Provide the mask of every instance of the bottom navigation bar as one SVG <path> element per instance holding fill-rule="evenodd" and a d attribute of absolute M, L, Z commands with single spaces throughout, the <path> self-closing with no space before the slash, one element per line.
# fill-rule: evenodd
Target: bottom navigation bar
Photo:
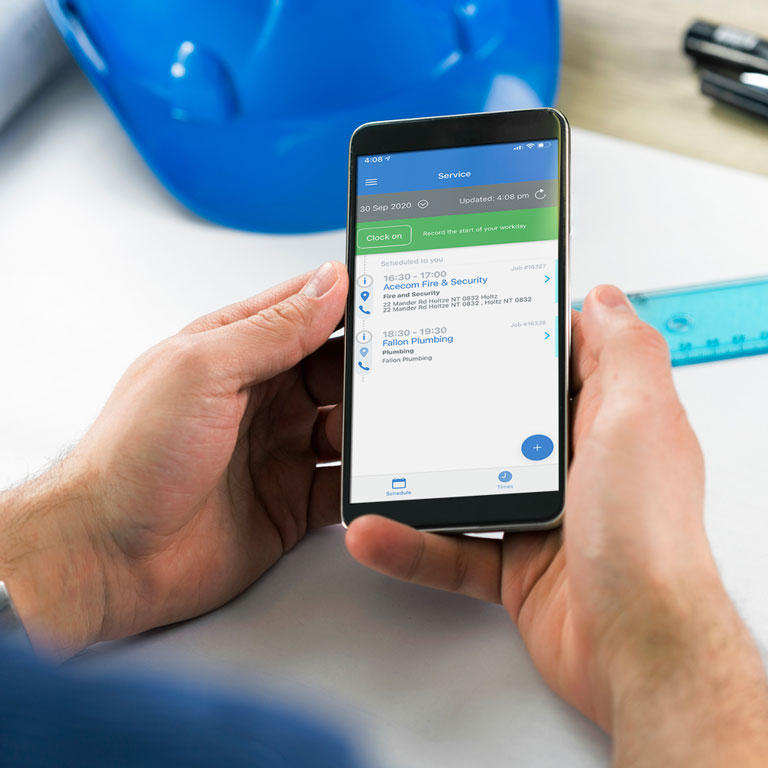
<path fill-rule="evenodd" d="M 553 491 L 558 489 L 558 463 L 554 461 L 546 464 L 432 472 L 360 476 L 353 476 L 351 482 L 351 503 L 456 497 Z"/>

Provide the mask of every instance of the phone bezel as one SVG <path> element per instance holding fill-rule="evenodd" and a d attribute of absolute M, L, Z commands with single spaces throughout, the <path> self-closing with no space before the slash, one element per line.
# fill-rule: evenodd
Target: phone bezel
<path fill-rule="evenodd" d="M 557 109 L 534 109 L 368 123 L 359 127 L 350 140 L 347 240 L 347 265 L 351 282 L 344 324 L 354 318 L 355 254 L 355 233 L 357 206 L 357 156 L 547 139 L 558 139 L 559 156 L 558 313 L 559 406 L 559 491 L 355 503 L 350 502 L 351 476 L 351 387 L 354 380 L 354 346 L 351 332 L 345 332 L 344 390 L 341 500 L 342 522 L 345 527 L 354 519 L 365 514 L 378 514 L 422 530 L 453 532 L 547 529 L 559 525 L 564 511 L 568 458 L 568 383 L 570 340 L 569 250 L 570 214 L 569 208 L 570 130 L 566 119 Z"/>

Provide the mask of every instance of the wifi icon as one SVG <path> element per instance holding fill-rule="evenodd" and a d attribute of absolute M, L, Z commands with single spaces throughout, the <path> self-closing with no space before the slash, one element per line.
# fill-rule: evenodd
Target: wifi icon
<path fill-rule="evenodd" d="M 536 143 L 529 143 L 525 145 L 528 147 L 526 148 L 530 149 L 534 148 L 535 144 Z"/>

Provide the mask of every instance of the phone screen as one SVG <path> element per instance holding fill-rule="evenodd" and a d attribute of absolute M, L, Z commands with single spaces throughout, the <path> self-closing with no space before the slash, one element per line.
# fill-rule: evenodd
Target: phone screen
<path fill-rule="evenodd" d="M 347 319 L 354 373 L 349 384 L 351 435 L 349 502 L 355 504 L 558 491 L 560 480 L 560 362 L 558 358 L 558 268 L 560 223 L 559 150 L 557 139 L 551 139 L 357 156 L 352 285 L 354 310 Z"/>

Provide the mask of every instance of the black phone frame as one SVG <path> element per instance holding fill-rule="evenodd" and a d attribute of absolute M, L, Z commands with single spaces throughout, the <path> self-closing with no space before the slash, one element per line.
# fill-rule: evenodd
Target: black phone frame
<path fill-rule="evenodd" d="M 570 343 L 569 257 L 570 221 L 570 129 L 566 118 L 556 109 L 544 108 L 370 123 L 360 126 L 350 140 L 347 240 L 347 263 L 350 286 L 345 318 L 345 355 L 341 497 L 342 523 L 346 526 L 354 519 L 366 514 L 375 514 L 399 521 L 421 530 L 453 532 L 473 532 L 499 530 L 547 529 L 559 525 L 564 512 L 568 457 L 568 378 Z M 357 160 L 359 156 L 392 154 L 398 152 L 545 140 L 558 140 L 559 196 L 558 321 L 559 399 L 559 487 L 558 491 L 350 503 L 352 386 L 354 379 L 354 330 L 355 240 L 357 204 Z"/>

